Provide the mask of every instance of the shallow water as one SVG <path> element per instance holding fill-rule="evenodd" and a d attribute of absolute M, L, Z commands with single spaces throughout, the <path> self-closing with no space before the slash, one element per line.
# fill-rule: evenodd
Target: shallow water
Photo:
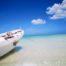
<path fill-rule="evenodd" d="M 15 49 L 10 52 L 0 59 L 0 66 L 66 66 L 66 35 L 55 35 L 51 36 L 34 36 L 26 37 L 22 38 L 22 39 L 18 44 Z"/>

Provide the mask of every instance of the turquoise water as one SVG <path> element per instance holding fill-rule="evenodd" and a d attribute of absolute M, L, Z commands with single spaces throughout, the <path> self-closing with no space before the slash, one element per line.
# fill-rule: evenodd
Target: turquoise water
<path fill-rule="evenodd" d="M 43 36 L 45 35 L 37 36 L 26 36 L 22 38 L 14 50 L 13 50 L 1 59 L 0 60 L 0 66 L 66 66 L 66 34 L 61 34 L 63 35 L 51 35 Z"/>
<path fill-rule="evenodd" d="M 53 35 L 30 35 L 22 37 L 26 39 L 27 38 L 52 38 L 50 37 L 56 38 L 54 37 L 59 38 L 66 37 L 66 34 L 57 34 Z"/>

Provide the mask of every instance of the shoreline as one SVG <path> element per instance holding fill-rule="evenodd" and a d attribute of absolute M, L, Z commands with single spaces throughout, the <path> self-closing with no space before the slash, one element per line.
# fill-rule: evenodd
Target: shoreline
<path fill-rule="evenodd" d="M 54 38 L 55 38 L 54 40 L 53 37 L 47 38 L 46 37 L 46 40 L 44 36 L 39 37 L 39 39 L 36 35 L 35 37 L 31 37 L 27 38 L 23 37 L 23 39 L 21 39 L 16 48 L 14 52 L 14 49 L 11 54 L 9 53 L 7 57 L 3 58 L 0 62 L 0 65 L 2 66 L 6 65 L 4 66 L 14 66 L 12 65 L 17 66 L 23 66 L 21 65 L 25 66 L 25 65 L 29 66 L 33 65 L 31 66 L 47 66 L 45 65 L 50 66 L 48 65 L 54 66 L 52 65 L 56 66 L 60 65 L 65 66 L 66 65 L 65 61 L 66 63 L 66 36 L 63 37 L 62 35 L 60 39 L 60 36 L 55 36 Z M 59 39 L 56 38 L 58 37 Z"/>

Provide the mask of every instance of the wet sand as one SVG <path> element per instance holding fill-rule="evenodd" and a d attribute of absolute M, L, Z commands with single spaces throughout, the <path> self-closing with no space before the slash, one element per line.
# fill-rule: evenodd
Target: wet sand
<path fill-rule="evenodd" d="M 35 37 L 37 36 L 33 37 L 23 38 L 18 44 L 15 49 L 10 52 L 0 59 L 0 66 L 66 66 L 66 35 L 64 36 L 56 36 L 50 37 L 52 36 L 48 37 L 42 37 L 44 36 Z"/>

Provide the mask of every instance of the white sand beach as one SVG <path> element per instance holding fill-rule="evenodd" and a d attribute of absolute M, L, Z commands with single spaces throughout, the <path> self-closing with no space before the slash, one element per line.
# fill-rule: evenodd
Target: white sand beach
<path fill-rule="evenodd" d="M 49 37 L 43 36 L 33 36 L 35 37 L 31 36 L 33 37 L 27 37 L 26 39 L 26 37 L 21 40 L 18 44 L 16 48 L 16 49 L 13 50 L 7 54 L 7 55 L 0 59 L 0 66 L 66 66 L 66 35 L 56 35 L 52 36 L 47 36 Z"/>

